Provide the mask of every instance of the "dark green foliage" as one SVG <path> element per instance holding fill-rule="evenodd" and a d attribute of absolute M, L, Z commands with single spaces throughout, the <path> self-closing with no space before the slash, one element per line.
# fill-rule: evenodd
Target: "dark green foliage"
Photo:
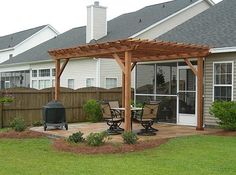
<path fill-rule="evenodd" d="M 24 131 L 27 127 L 24 120 L 21 118 L 15 117 L 17 118 L 13 118 L 15 119 L 10 123 L 10 125 L 15 131 L 20 132 Z"/>
<path fill-rule="evenodd" d="M 219 121 L 218 123 L 220 127 L 226 130 L 236 131 L 236 102 L 230 101 L 215 101 L 210 109 L 210 114 L 215 115 L 213 116 L 220 120 Z"/>
<path fill-rule="evenodd" d="M 100 106 L 100 104 L 93 99 L 90 100 L 89 99 L 83 107 L 84 110 L 87 116 L 87 120 L 91 122 L 96 122 L 101 121 L 102 117 Z"/>
<path fill-rule="evenodd" d="M 83 137 L 83 133 L 79 131 L 80 132 L 73 133 L 73 134 L 69 136 L 68 141 L 74 143 L 80 143 L 84 141 L 85 139 Z"/>
<path fill-rule="evenodd" d="M 122 136 L 124 143 L 129 144 L 133 144 L 137 143 L 138 138 L 136 134 L 132 132 L 124 132 L 122 135 Z"/>
<path fill-rule="evenodd" d="M 99 133 L 91 133 L 87 136 L 86 140 L 88 145 L 93 146 L 99 146 L 104 144 L 105 142 L 105 140 L 108 136 L 106 132 L 103 132 Z"/>

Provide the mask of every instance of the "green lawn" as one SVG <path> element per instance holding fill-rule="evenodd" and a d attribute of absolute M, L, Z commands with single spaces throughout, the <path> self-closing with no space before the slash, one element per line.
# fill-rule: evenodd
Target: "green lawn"
<path fill-rule="evenodd" d="M 68 175 L 75 174 L 81 175 L 86 174 L 101 175 L 126 174 L 143 175 L 149 174 L 154 175 L 161 174 L 166 175 L 170 174 L 193 175 L 225 175 L 236 174 L 236 139 L 232 137 L 202 136 L 193 136 L 191 137 L 179 138 L 171 140 L 171 141 L 161 147 L 141 152 L 133 153 L 110 155 L 77 155 L 69 153 L 56 152 L 51 147 L 51 140 L 47 139 L 32 139 L 20 140 L 0 139 L 0 175 L 14 174 L 31 174 L 49 174 L 53 175 L 68 174 Z"/>

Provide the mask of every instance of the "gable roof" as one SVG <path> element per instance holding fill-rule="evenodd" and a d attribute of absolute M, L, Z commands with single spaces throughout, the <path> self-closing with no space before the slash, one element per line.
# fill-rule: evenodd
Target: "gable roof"
<path fill-rule="evenodd" d="M 48 25 L 45 25 L 37 27 L 22 31 L 18 32 L 3 36 L 0 36 L 0 50 L 12 48 L 14 47 L 28 38 L 42 29 Z"/>
<path fill-rule="evenodd" d="M 209 46 L 212 48 L 216 48 L 231 47 L 236 46 L 236 29 L 235 31 L 236 25 L 236 9 L 235 11 L 236 4 L 236 0 L 225 0 L 221 2 L 210 8 L 173 29 L 159 37 L 156 39 L 167 41 L 184 42 L 198 44 L 204 44 Z"/>
<path fill-rule="evenodd" d="M 99 40 L 98 42 L 110 41 L 120 39 L 125 39 L 137 33 L 159 21 L 164 19 L 170 15 L 177 12 L 190 5 L 200 0 L 175 0 L 172 1 L 145 7 L 137 11 L 130 13 L 124 14 L 113 19 L 108 21 L 107 28 L 107 35 Z M 47 41 L 31 49 L 8 60 L 2 63 L 1 65 L 9 64 L 24 63 L 38 62 L 42 61 L 51 60 L 51 58 L 48 53 L 48 50 L 52 50 L 52 49 L 69 47 L 81 45 L 86 43 L 86 26 L 81 26 L 83 27 L 74 28 L 64 33 L 57 36 L 57 37 Z"/>

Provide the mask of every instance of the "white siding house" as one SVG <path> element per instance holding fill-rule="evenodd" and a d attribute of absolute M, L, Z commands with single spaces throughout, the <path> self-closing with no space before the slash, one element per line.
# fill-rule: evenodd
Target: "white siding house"
<path fill-rule="evenodd" d="M 44 43 L 16 56 L 0 65 L 0 72 L 5 72 L 7 67 L 13 71 L 25 67 L 30 73 L 30 82 L 28 82 L 29 86 L 38 89 L 40 89 L 52 86 L 54 81 L 53 70 L 55 66 L 52 58 L 48 55 L 47 51 L 51 49 L 74 46 L 91 42 L 102 42 L 112 40 L 122 39 L 131 37 L 138 38 L 153 39 L 179 25 L 205 10 L 214 5 L 210 0 L 176 0 L 168 2 L 145 7 L 137 11 L 119 16 L 107 22 L 106 19 L 106 7 L 100 6 L 98 2 L 95 2 L 94 4 L 87 7 L 87 26 L 72 29 Z M 92 59 L 76 60 L 69 62 L 61 78 L 61 86 L 75 89 L 88 86 L 95 86 L 105 88 L 109 88 L 121 86 L 121 71 L 117 64 L 114 60 L 106 59 Z M 132 85 L 134 88 L 134 74 L 133 72 L 132 81 Z M 38 74 L 43 71 L 46 72 L 44 75 Z M 4 83 L 5 79 L 1 81 Z"/>

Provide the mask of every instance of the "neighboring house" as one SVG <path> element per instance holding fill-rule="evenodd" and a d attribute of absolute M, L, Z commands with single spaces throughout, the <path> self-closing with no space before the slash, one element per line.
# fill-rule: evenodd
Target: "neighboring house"
<path fill-rule="evenodd" d="M 211 48 L 211 55 L 205 58 L 204 67 L 204 125 L 209 126 L 216 125 L 216 119 L 209 114 L 209 109 L 214 100 L 223 100 L 232 101 L 236 99 L 236 16 L 236 0 L 224 0 L 214 6 L 173 29 L 157 38 L 157 40 L 180 42 L 207 45 Z M 170 61 L 172 62 L 158 62 L 150 64 L 141 64 L 137 66 L 137 79 L 136 94 L 135 96 L 137 100 L 151 99 L 158 99 L 162 101 L 163 109 L 162 117 L 163 121 L 172 122 L 179 124 L 183 124 L 196 125 L 196 78 L 188 66 L 187 66 L 181 62 Z M 196 64 L 193 58 L 192 65 Z M 145 72 L 145 77 L 141 75 Z"/>
<path fill-rule="evenodd" d="M 14 59 L 14 57 L 40 44 L 58 35 L 58 33 L 52 26 L 48 25 L 44 25 L 38 27 L 26 30 L 0 37 L 0 63 L 7 61 L 10 59 Z M 23 66 L 16 67 L 13 69 L 9 67 L 4 66 L 4 70 L 0 68 L 1 76 L 1 87 L 4 88 L 12 87 L 17 86 L 29 86 L 30 75 L 30 71 L 22 67 Z M 14 71 L 14 73 L 10 72 Z"/>
<path fill-rule="evenodd" d="M 97 1 L 92 5 L 87 7 L 87 26 L 78 27 L 70 30 L 25 52 L 14 57 L 0 64 L 0 71 L 4 74 L 11 70 L 11 74 L 14 74 L 15 70 L 21 69 L 30 72 L 30 78 L 28 82 L 32 88 L 40 89 L 54 86 L 55 66 L 53 61 L 47 51 L 52 49 L 76 46 L 92 42 L 100 42 L 128 38 L 140 38 L 153 39 L 165 33 L 211 7 L 215 4 L 210 0 L 177 0 L 164 3 L 148 6 L 134 12 L 121 15 L 107 22 L 106 19 L 106 7 L 101 7 Z M 120 69 L 114 60 L 104 59 L 92 59 L 76 60 L 70 61 L 62 75 L 61 80 L 61 86 L 68 87 L 74 89 L 83 87 L 94 86 L 106 88 L 111 88 L 121 86 L 121 74 Z M 6 80 L 2 79 L 3 83 Z"/>

